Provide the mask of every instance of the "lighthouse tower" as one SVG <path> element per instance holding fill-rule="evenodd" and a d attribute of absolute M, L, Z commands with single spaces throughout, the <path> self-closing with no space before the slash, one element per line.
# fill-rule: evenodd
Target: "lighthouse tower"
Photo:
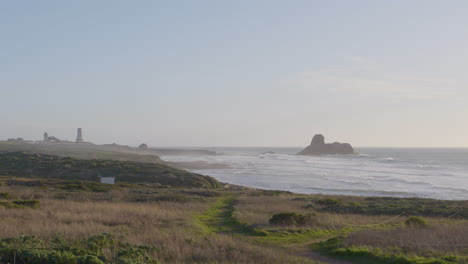
<path fill-rule="evenodd" d="M 77 132 L 77 136 L 76 143 L 80 143 L 84 142 L 82 135 L 82 128 L 78 128 Z"/>

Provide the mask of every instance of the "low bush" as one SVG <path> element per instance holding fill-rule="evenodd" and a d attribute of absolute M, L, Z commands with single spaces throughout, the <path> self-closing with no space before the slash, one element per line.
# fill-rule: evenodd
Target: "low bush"
<path fill-rule="evenodd" d="M 35 209 L 39 208 L 40 202 L 37 200 L 16 200 L 14 201 L 0 201 L 0 207 L 11 208 L 31 208 Z"/>
<path fill-rule="evenodd" d="M 14 200 L 16 201 L 12 201 L 12 203 L 20 207 L 24 207 L 35 208 L 33 209 L 39 208 L 40 202 L 37 200 Z"/>
<path fill-rule="evenodd" d="M 273 215 L 269 221 L 269 223 L 273 225 L 292 226 L 304 226 L 309 225 L 314 223 L 313 214 L 297 214 L 293 212 L 291 213 L 280 213 Z"/>
<path fill-rule="evenodd" d="M 10 194 L 6 192 L 0 192 L 0 199 L 8 199 L 6 200 L 10 199 L 13 199 L 14 197 Z"/>
<path fill-rule="evenodd" d="M 315 205 L 311 204 L 307 204 L 307 205 L 302 206 L 302 208 L 307 209 L 315 209 L 316 208 Z"/>
<path fill-rule="evenodd" d="M 411 216 L 405 221 L 405 225 L 409 227 L 411 227 L 424 228 L 429 226 L 428 222 L 423 218 L 421 217 L 415 216 Z"/>
<path fill-rule="evenodd" d="M 342 201 L 336 199 L 332 199 L 328 198 L 326 199 L 321 199 L 316 201 L 316 203 L 317 203 L 324 206 L 331 207 L 337 206 L 343 203 L 342 202 Z"/>

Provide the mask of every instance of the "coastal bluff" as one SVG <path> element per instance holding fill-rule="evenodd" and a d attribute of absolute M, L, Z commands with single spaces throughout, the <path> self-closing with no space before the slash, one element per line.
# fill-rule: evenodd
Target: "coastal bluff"
<path fill-rule="evenodd" d="M 317 134 L 312 138 L 311 144 L 297 154 L 298 155 L 337 155 L 335 154 L 342 155 L 355 154 L 353 147 L 348 143 L 341 143 L 337 142 L 331 143 L 325 143 L 325 138 L 322 134 Z"/>

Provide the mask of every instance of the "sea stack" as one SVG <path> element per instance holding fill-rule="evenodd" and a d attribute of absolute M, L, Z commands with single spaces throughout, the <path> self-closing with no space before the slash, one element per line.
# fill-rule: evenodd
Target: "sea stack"
<path fill-rule="evenodd" d="M 341 143 L 337 142 L 331 143 L 326 144 L 324 136 L 320 134 L 316 134 L 313 138 L 310 145 L 305 148 L 305 149 L 298 153 L 298 155 L 335 155 L 337 154 L 342 155 L 355 154 L 353 147 L 348 143 Z"/>

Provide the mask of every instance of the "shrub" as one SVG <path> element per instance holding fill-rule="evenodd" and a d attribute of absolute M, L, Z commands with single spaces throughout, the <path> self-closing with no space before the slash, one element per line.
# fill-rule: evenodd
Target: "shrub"
<path fill-rule="evenodd" d="M 16 201 L 12 201 L 12 203 L 20 208 L 29 207 L 34 209 L 39 208 L 39 201 L 37 200 L 14 200 Z"/>
<path fill-rule="evenodd" d="M 27 207 L 35 209 L 39 207 L 39 201 L 37 200 L 17 200 L 13 201 L 0 201 L 0 207 L 11 208 L 27 208 Z"/>
<path fill-rule="evenodd" d="M 275 225 L 283 225 L 285 226 L 289 225 L 304 226 L 313 223 L 313 214 L 307 214 L 305 215 L 293 213 L 279 213 L 274 215 L 273 215 L 271 219 L 269 221 L 270 224 Z"/>
<path fill-rule="evenodd" d="M 342 202 L 342 201 L 336 199 L 332 199 L 328 198 L 326 199 L 321 199 L 316 201 L 318 204 L 329 207 L 337 206 L 343 203 Z"/>
<path fill-rule="evenodd" d="M 411 216 L 405 221 L 405 225 L 409 227 L 414 227 L 421 228 L 428 227 L 429 225 L 426 220 L 421 217 L 415 216 Z"/>
<path fill-rule="evenodd" d="M 279 213 L 274 215 L 273 215 L 271 219 L 269 221 L 270 224 L 277 225 L 294 225 L 297 214 L 295 213 Z"/>
<path fill-rule="evenodd" d="M 15 208 L 16 206 L 10 202 L 8 201 L 0 201 L 0 209 L 1 207 L 10 208 Z"/>
<path fill-rule="evenodd" d="M 0 192 L 0 199 L 13 199 L 14 197 L 10 194 L 6 192 Z"/>
<path fill-rule="evenodd" d="M 80 264 L 104 264 L 104 262 L 97 257 L 93 255 L 84 255 L 86 256 L 81 256 L 77 258 L 77 263 Z"/>

